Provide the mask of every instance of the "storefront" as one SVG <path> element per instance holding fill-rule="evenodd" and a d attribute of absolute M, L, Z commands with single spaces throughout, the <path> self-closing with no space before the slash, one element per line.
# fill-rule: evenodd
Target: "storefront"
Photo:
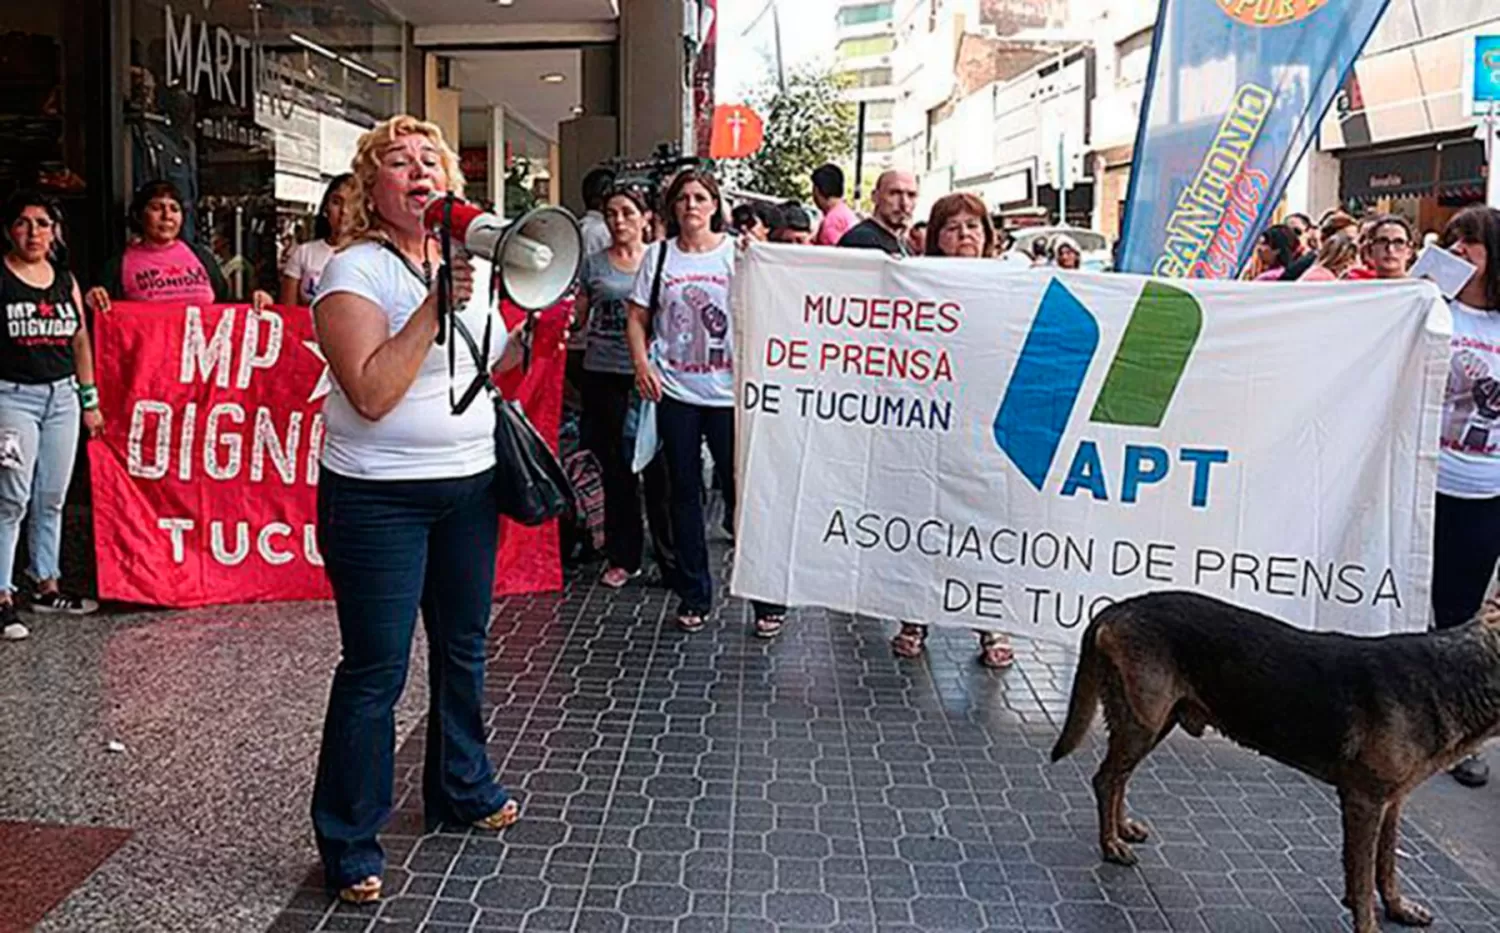
<path fill-rule="evenodd" d="M 1487 168 L 1483 143 L 1468 136 L 1451 136 L 1443 138 L 1363 149 L 1340 150 L 1340 201 L 1345 209 L 1358 216 L 1372 212 L 1401 214 L 1423 231 L 1440 231 L 1455 212 L 1484 200 Z"/>
<path fill-rule="evenodd" d="M 0 13 L 0 130 L 12 144 L 0 161 L 0 196 L 20 187 L 39 187 L 61 199 L 70 219 L 71 264 L 84 282 L 93 282 L 105 260 L 125 243 L 124 210 L 132 191 L 147 181 L 168 180 L 183 194 L 187 216 L 184 233 L 214 251 L 239 298 L 256 288 L 275 289 L 279 258 L 290 244 L 311 234 L 311 220 L 330 177 L 347 168 L 360 132 L 403 107 L 403 26 L 368 0 L 295 0 L 289 3 L 231 0 L 173 3 L 166 0 L 63 0 L 59 3 L 6 3 Z"/>

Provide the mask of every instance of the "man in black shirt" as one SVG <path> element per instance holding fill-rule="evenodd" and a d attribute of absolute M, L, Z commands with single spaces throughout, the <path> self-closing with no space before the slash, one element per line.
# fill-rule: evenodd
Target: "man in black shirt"
<path fill-rule="evenodd" d="M 880 174 L 873 193 L 875 205 L 874 215 L 849 230 L 839 241 L 839 247 L 881 249 L 891 256 L 908 256 L 907 231 L 911 224 L 918 197 L 918 188 L 915 176 L 907 172 L 892 170 Z"/>

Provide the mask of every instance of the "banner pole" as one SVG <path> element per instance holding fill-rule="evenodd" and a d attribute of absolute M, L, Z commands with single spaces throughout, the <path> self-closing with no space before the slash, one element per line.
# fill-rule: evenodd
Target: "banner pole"
<path fill-rule="evenodd" d="M 1492 99 L 1489 103 L 1486 121 L 1487 189 L 1487 205 L 1493 208 L 1500 208 L 1500 131 L 1500 123 L 1497 123 L 1497 101 Z"/>

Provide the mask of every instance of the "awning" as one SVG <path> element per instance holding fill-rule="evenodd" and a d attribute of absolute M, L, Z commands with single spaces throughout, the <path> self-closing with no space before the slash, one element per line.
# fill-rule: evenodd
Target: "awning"
<path fill-rule="evenodd" d="M 1445 145 L 1439 150 L 1439 185 L 1437 194 L 1441 198 L 1455 200 L 1483 200 L 1486 194 L 1487 174 L 1488 169 L 1483 143 L 1479 140 L 1467 140 Z"/>
<path fill-rule="evenodd" d="M 1340 198 L 1345 204 L 1376 200 L 1383 197 L 1434 196 L 1446 199 L 1483 199 L 1487 168 L 1483 144 L 1478 140 L 1464 139 L 1432 144 L 1422 147 L 1351 156 L 1342 159 Z"/>
<path fill-rule="evenodd" d="M 1430 194 L 1434 191 L 1438 177 L 1437 148 L 1423 148 L 1413 150 L 1367 155 L 1343 159 L 1340 184 L 1340 198 L 1344 203 L 1374 200 L 1383 197 Z"/>

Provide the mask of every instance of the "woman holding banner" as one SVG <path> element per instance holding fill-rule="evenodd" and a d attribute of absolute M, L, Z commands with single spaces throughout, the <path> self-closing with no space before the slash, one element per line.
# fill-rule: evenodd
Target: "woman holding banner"
<path fill-rule="evenodd" d="M 129 206 L 128 221 L 133 238 L 122 253 L 105 266 L 104 285 L 92 288 L 87 295 L 89 305 L 96 311 L 110 311 L 111 300 L 184 302 L 202 305 L 231 302 L 234 297 L 213 253 L 181 237 L 184 215 L 183 199 L 175 185 L 167 181 L 154 181 L 141 185 Z M 275 302 L 267 292 L 255 290 L 251 299 L 255 307 L 267 307 Z"/>
<path fill-rule="evenodd" d="M 936 257 L 963 258 L 984 258 L 992 255 L 996 236 L 992 219 L 982 200 L 973 194 L 955 193 L 940 198 L 931 209 L 925 255 Z M 975 630 L 979 640 L 979 662 L 990 669 L 1006 669 L 1014 663 L 1014 652 L 1006 635 L 1002 632 Z M 893 653 L 901 658 L 915 659 L 923 655 L 928 634 L 928 625 L 905 621 L 891 643 Z"/>
<path fill-rule="evenodd" d="M 450 406 L 447 352 L 434 344 L 439 330 L 437 269 L 443 256 L 423 224 L 424 207 L 446 192 L 463 193 L 458 160 L 435 125 L 400 115 L 376 126 L 359 140 L 348 202 L 348 243 L 326 267 L 312 311 L 318 337 L 335 382 L 325 405 L 326 435 L 318 491 L 318 539 L 335 600 L 343 650 L 329 696 L 311 814 L 327 883 L 345 902 L 364 903 L 379 899 L 384 856 L 376 835 L 393 808 L 394 707 L 403 689 L 418 609 L 428 634 L 430 689 L 423 799 L 427 824 L 460 823 L 486 830 L 502 830 L 518 819 L 518 806 L 495 781 L 482 713 L 485 647 L 494 587 L 499 519 L 494 483 L 495 411 L 482 401 L 455 415 Z M 451 267 L 455 314 L 477 341 L 488 327 L 498 338 L 487 363 L 500 371 L 518 365 L 522 350 L 488 302 L 488 265 L 457 258 Z M 457 380 L 468 385 L 479 373 L 474 357 L 458 353 Z"/>
<path fill-rule="evenodd" d="M 1450 303 L 1453 322 L 1450 363 L 1441 431 L 1434 534 L 1432 596 L 1435 627 L 1442 629 L 1465 624 L 1479 612 L 1500 560 L 1500 210 L 1474 206 L 1457 214 L 1448 224 L 1441 242 L 1454 254 L 1472 265 L 1476 271 Z M 1490 768 L 1477 754 L 1456 764 L 1450 773 L 1462 784 L 1476 788 L 1487 783 Z"/>
<path fill-rule="evenodd" d="M 103 429 L 91 349 L 79 287 L 70 272 L 57 261 L 57 249 L 62 243 L 62 212 L 55 202 L 39 194 L 23 192 L 11 198 L 2 212 L 8 244 L 0 274 L 0 301 L 7 327 L 0 331 L 0 581 L 0 634 L 6 640 L 20 640 L 30 635 L 17 616 L 13 568 L 23 518 L 28 518 L 29 574 L 37 587 L 32 606 L 35 612 L 83 615 L 97 610 L 95 601 L 63 596 L 59 589 L 63 510 L 76 458 L 80 418 L 92 437 Z"/>
<path fill-rule="evenodd" d="M 707 549 L 703 507 L 702 444 L 707 441 L 725 501 L 726 519 L 732 519 L 735 507 L 733 341 L 731 287 L 736 245 L 726 234 L 719 186 L 710 174 L 688 168 L 675 177 L 662 200 L 668 219 L 667 238 L 647 250 L 633 284 L 627 330 L 637 389 L 642 397 L 657 402 L 657 426 L 668 468 L 672 530 L 678 565 L 674 587 L 680 600 L 677 623 L 684 632 L 700 632 L 713 607 L 714 585 Z M 754 602 L 755 634 L 768 639 L 780 633 L 785 622 L 785 607 Z"/>

